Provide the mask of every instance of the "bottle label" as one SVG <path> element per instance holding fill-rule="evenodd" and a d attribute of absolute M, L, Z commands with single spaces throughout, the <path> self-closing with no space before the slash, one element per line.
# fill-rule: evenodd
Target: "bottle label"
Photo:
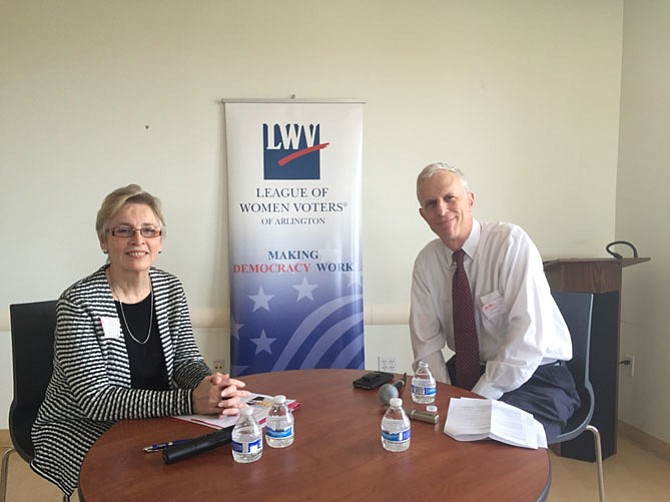
<path fill-rule="evenodd" d="M 386 440 L 390 442 L 398 442 L 398 443 L 406 441 L 410 439 L 411 435 L 411 429 L 407 429 L 402 431 L 394 432 L 390 432 L 382 430 L 382 437 Z"/>
<path fill-rule="evenodd" d="M 423 387 L 412 385 L 411 388 L 412 389 L 412 393 L 417 395 L 434 396 L 436 395 L 436 388 L 435 386 L 427 387 Z"/>
<path fill-rule="evenodd" d="M 290 438 L 293 434 L 293 428 L 291 427 L 284 429 L 272 429 L 266 426 L 266 435 L 271 438 L 277 439 L 281 439 Z"/>
<path fill-rule="evenodd" d="M 242 442 L 232 441 L 231 448 L 232 446 L 233 451 L 240 453 L 256 453 L 262 449 L 262 438 L 260 438 L 251 442 Z"/>

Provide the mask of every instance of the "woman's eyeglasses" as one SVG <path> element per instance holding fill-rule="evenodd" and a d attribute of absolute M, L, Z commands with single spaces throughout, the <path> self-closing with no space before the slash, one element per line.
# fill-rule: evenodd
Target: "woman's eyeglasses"
<path fill-rule="evenodd" d="M 136 232 L 139 232 L 143 237 L 148 238 L 152 238 L 159 237 L 162 233 L 162 229 L 157 227 L 151 226 L 144 226 L 139 228 L 135 228 L 129 225 L 120 225 L 107 229 L 113 236 L 123 238 L 130 238 L 134 236 Z"/>

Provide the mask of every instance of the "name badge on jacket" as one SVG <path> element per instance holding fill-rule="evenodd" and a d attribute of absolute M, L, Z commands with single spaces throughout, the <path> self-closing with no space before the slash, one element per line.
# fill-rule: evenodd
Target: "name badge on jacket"
<path fill-rule="evenodd" d="M 119 319 L 114 317 L 100 317 L 101 322 L 104 334 L 104 338 L 113 339 L 118 339 L 122 336 L 120 324 Z"/>

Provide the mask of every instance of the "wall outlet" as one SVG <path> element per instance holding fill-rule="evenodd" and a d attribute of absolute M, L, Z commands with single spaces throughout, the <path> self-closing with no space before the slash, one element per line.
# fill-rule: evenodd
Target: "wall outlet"
<path fill-rule="evenodd" d="M 634 375 L 635 357 L 631 355 L 626 354 L 623 358 L 620 363 L 623 367 L 623 371 L 631 377 L 635 376 Z"/>
<path fill-rule="evenodd" d="M 397 361 L 395 356 L 378 356 L 378 370 L 384 372 L 397 373 Z"/>
<path fill-rule="evenodd" d="M 222 358 L 213 360 L 212 365 L 212 369 L 216 372 L 225 373 L 227 372 L 225 359 Z"/>

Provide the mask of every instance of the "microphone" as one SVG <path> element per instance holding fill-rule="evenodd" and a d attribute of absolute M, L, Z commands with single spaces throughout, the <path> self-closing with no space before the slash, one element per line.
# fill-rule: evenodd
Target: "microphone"
<path fill-rule="evenodd" d="M 193 439 L 183 444 L 175 445 L 169 447 L 163 450 L 162 455 L 164 463 L 169 464 L 224 445 L 232 442 L 232 430 L 234 426 L 230 426 Z"/>
<path fill-rule="evenodd" d="M 393 384 L 388 383 L 381 386 L 378 394 L 379 398 L 384 405 L 388 406 L 392 398 L 399 397 L 401 391 L 405 384 L 406 378 L 406 374 L 405 374 L 402 381 L 401 379 Z"/>
<path fill-rule="evenodd" d="M 616 252 L 611 249 L 614 245 L 618 245 L 619 244 L 627 246 L 632 250 L 634 258 L 638 258 L 638 252 L 635 246 L 630 242 L 622 240 L 617 240 L 619 241 L 614 241 L 606 245 L 606 249 L 607 253 L 608 253 L 616 259 L 623 259 L 623 256 L 621 254 Z"/>

